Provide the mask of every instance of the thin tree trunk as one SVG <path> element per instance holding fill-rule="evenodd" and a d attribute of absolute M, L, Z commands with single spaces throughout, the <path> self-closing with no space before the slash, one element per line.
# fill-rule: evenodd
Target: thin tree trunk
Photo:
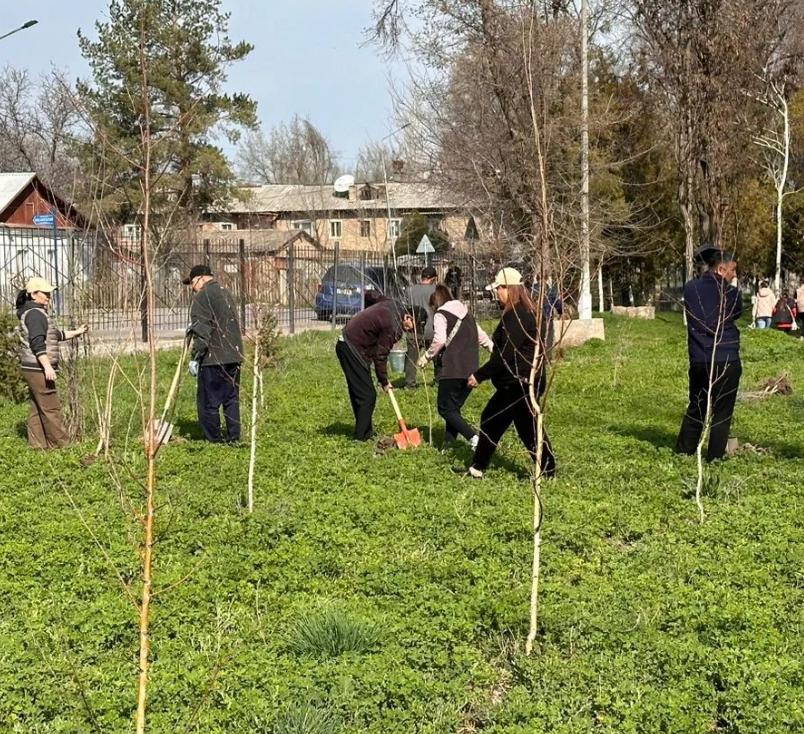
<path fill-rule="evenodd" d="M 103 409 L 99 411 L 99 439 L 95 454 L 99 456 L 102 450 L 106 459 L 109 454 L 113 401 L 115 380 L 118 367 L 118 362 L 117 358 L 113 358 L 111 369 L 107 384 L 107 389 Z"/>
<path fill-rule="evenodd" d="M 248 479 L 248 509 L 249 513 L 253 513 L 254 503 L 254 481 L 257 443 L 257 415 L 258 397 L 260 378 L 260 370 L 259 366 L 260 352 L 260 329 L 258 328 L 256 332 L 255 345 L 253 361 L 253 374 L 252 397 L 250 456 Z"/>
<path fill-rule="evenodd" d="M 598 278 L 598 294 L 599 310 L 601 313 L 605 312 L 604 285 L 603 268 L 602 261 L 599 265 L 597 274 Z"/>
<path fill-rule="evenodd" d="M 774 281 L 776 294 L 781 294 L 781 264 L 782 260 L 783 210 L 784 191 L 786 184 L 789 164 L 790 150 L 790 130 L 788 105 L 781 90 L 778 94 L 780 108 L 779 110 L 783 118 L 784 129 L 783 150 L 783 163 L 777 183 L 777 198 L 776 217 L 777 223 L 775 276 Z"/>
<path fill-rule="evenodd" d="M 589 121 L 588 98 L 588 0 L 581 0 L 581 61 L 582 65 L 581 82 L 582 89 L 581 98 L 581 171 L 582 177 L 581 198 L 581 280 L 578 307 L 578 318 L 583 319 L 592 319 L 592 304 L 590 258 L 590 214 L 589 191 L 590 184 L 589 163 Z"/>
<path fill-rule="evenodd" d="M 543 414 L 536 395 L 535 387 L 537 367 L 540 357 L 540 344 L 537 338 L 534 352 L 534 356 L 529 377 L 529 397 L 536 420 L 536 454 L 535 465 L 532 476 L 533 506 L 533 523 L 532 527 L 533 541 L 533 548 L 530 601 L 530 625 L 525 647 L 525 655 L 530 656 L 538 631 L 539 591 L 542 512 L 541 490 L 542 474 L 542 459 L 544 447 Z M 543 293 L 540 302 L 544 298 Z"/>
<path fill-rule="evenodd" d="M 143 116 L 142 133 L 143 157 L 143 211 L 142 246 L 146 293 L 146 312 L 149 354 L 149 393 L 145 443 L 147 460 L 146 507 L 144 518 L 144 545 L 142 557 L 142 591 L 139 622 L 140 640 L 139 664 L 138 701 L 136 716 L 136 734 L 145 734 L 150 655 L 150 607 L 152 596 L 152 577 L 155 522 L 155 500 L 156 478 L 155 463 L 157 448 L 156 426 L 157 374 L 156 347 L 154 336 L 155 294 L 150 247 L 151 189 L 151 165 L 152 145 L 150 129 L 151 116 L 148 67 L 145 57 L 144 32 L 141 28 L 139 58 L 142 87 Z"/>

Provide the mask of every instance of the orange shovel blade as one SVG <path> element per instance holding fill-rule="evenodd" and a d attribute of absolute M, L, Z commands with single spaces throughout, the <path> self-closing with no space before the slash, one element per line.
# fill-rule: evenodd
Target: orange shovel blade
<path fill-rule="evenodd" d="M 398 448 L 404 450 L 410 447 L 419 447 L 421 444 L 421 438 L 418 429 L 408 429 L 404 424 L 400 426 L 402 428 L 401 432 L 394 435 L 394 438 Z"/>

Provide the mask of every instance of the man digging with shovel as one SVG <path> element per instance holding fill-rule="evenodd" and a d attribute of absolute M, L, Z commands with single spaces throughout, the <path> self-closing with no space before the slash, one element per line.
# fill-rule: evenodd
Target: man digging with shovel
<path fill-rule="evenodd" d="M 370 369 L 373 362 L 378 382 L 384 391 L 391 394 L 393 389 L 388 380 L 387 367 L 388 357 L 393 346 L 404 334 L 414 331 L 414 321 L 412 315 L 397 303 L 383 296 L 378 302 L 355 315 L 344 328 L 336 346 L 336 354 L 346 378 L 350 400 L 356 422 L 354 436 L 355 440 L 368 441 L 373 437 L 372 417 L 376 402 L 376 389 L 371 378 Z"/>

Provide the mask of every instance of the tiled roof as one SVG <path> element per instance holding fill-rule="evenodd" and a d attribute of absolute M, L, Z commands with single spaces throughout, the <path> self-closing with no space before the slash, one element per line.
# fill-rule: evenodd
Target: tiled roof
<path fill-rule="evenodd" d="M 385 210 L 387 203 L 384 195 L 385 183 L 371 185 L 377 198 L 367 200 L 359 199 L 360 185 L 350 188 L 349 198 L 335 195 L 332 186 L 282 185 L 266 185 L 244 188 L 245 200 L 232 202 L 227 213 L 238 214 L 261 213 L 304 212 L 365 211 Z M 388 182 L 388 199 L 392 209 L 417 210 L 435 210 L 440 211 L 461 208 L 452 196 L 435 185 L 428 183 L 414 183 Z"/>

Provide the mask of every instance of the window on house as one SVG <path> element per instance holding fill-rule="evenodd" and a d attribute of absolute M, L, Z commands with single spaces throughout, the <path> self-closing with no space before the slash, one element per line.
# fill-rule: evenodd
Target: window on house
<path fill-rule="evenodd" d="M 374 197 L 374 193 L 370 185 L 367 185 L 360 189 L 360 200 L 372 200 Z"/>
<path fill-rule="evenodd" d="M 442 216 L 428 216 L 426 220 L 427 222 L 427 226 L 429 230 L 435 230 L 439 229 L 442 221 Z"/>
<path fill-rule="evenodd" d="M 390 219 L 390 226 L 389 230 L 390 238 L 395 239 L 399 238 L 401 235 L 401 219 Z"/>
<path fill-rule="evenodd" d="M 221 223 L 220 227 L 221 231 L 233 231 L 234 229 L 233 224 L 231 223 Z"/>
<path fill-rule="evenodd" d="M 330 220 L 329 225 L 329 234 L 330 238 L 337 239 L 342 238 L 342 220 Z"/>
<path fill-rule="evenodd" d="M 139 240 L 140 229 L 139 225 L 133 224 L 125 224 L 124 227 L 124 238 L 131 240 Z"/>
<path fill-rule="evenodd" d="M 313 228 L 311 220 L 298 220 L 292 222 L 292 229 L 305 231 L 308 235 L 312 235 Z"/>
<path fill-rule="evenodd" d="M 371 220 L 365 219 L 360 221 L 360 237 L 371 237 Z"/>

